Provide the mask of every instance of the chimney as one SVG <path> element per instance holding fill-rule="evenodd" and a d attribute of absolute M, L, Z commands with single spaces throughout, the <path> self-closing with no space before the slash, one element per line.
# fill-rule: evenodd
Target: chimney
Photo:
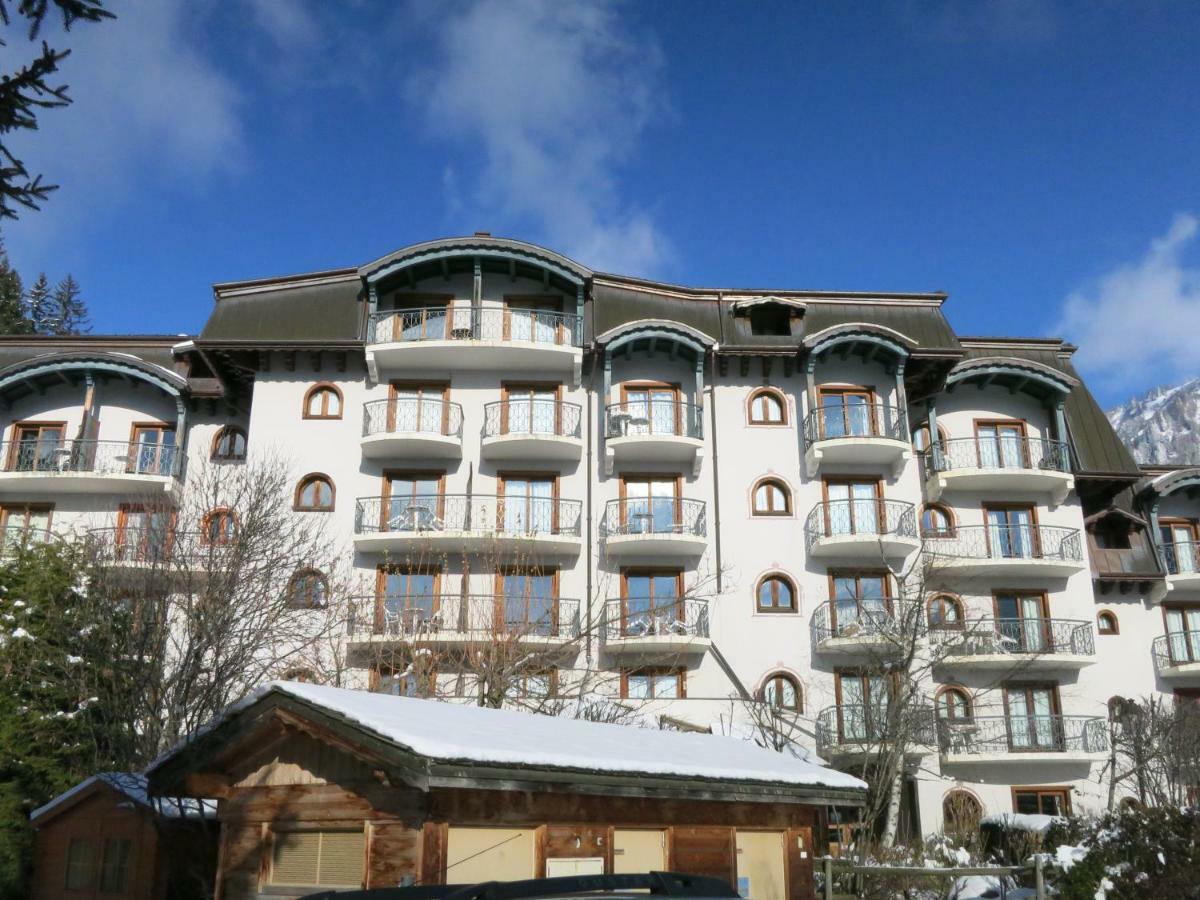
<path fill-rule="evenodd" d="M 476 231 L 473 236 L 480 237 L 492 237 L 491 231 Z"/>

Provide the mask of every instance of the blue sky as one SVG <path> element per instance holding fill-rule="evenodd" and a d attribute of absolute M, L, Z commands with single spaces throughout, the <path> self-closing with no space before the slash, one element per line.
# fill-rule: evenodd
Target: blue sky
<path fill-rule="evenodd" d="M 1062 335 L 1081 343 L 1080 363 L 1105 404 L 1160 383 L 1200 374 L 1200 236 L 1200 3 L 925 2 L 843 3 L 592 2 L 416 3 L 158 1 L 116 4 L 118 22 L 73 30 L 64 71 L 77 103 L 45 115 L 42 132 L 18 144 L 30 165 L 63 187 L 45 209 L 3 227 L 10 254 L 23 274 L 74 272 L 91 304 L 97 330 L 184 332 L 203 325 L 214 282 L 356 264 L 419 239 L 484 230 L 546 244 L 594 267 L 691 284 L 862 290 L 947 290 L 947 315 L 962 334 Z"/>

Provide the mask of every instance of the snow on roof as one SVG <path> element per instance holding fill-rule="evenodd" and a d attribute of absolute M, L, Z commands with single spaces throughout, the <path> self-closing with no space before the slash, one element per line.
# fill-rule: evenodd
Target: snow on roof
<path fill-rule="evenodd" d="M 89 777 L 30 813 L 30 819 L 35 820 L 79 795 L 94 784 L 101 782 L 121 793 L 134 802 L 168 818 L 197 817 L 212 817 L 216 811 L 216 800 L 198 800 L 191 798 L 149 798 L 146 774 L 141 773 L 106 772 Z"/>
<path fill-rule="evenodd" d="M 750 742 L 724 736 L 642 728 L 396 696 L 296 682 L 275 682 L 262 686 L 227 709 L 205 732 L 275 691 L 313 705 L 419 755 L 435 760 L 712 779 L 752 781 L 865 790 L 866 784 L 858 778 L 811 762 L 756 746 Z M 182 749 L 177 747 L 151 765 L 151 772 Z"/>
<path fill-rule="evenodd" d="M 1033 832 L 1045 834 L 1051 825 L 1066 820 L 1055 816 L 1039 814 L 1000 813 L 987 815 L 980 820 L 981 824 L 994 825 L 1009 829 Z"/>

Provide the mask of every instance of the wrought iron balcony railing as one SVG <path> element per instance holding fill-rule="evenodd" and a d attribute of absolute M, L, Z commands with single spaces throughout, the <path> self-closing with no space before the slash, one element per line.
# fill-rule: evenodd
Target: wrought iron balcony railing
<path fill-rule="evenodd" d="M 1156 671 L 1163 673 L 1181 665 L 1200 663 L 1200 631 L 1175 631 L 1155 638 L 1152 647 Z"/>
<path fill-rule="evenodd" d="M 706 504 L 702 501 L 673 498 L 634 499 L 608 500 L 601 526 L 601 536 L 648 535 L 679 535 L 701 537 L 706 537 Z"/>
<path fill-rule="evenodd" d="M 1094 630 L 1091 621 L 1043 618 L 1003 619 L 969 622 L 965 627 L 936 629 L 931 632 L 931 639 L 936 641 L 942 653 L 949 656 L 983 656 L 1002 655 L 1025 656 L 1056 655 L 1091 656 L 1095 654 Z"/>
<path fill-rule="evenodd" d="M 916 511 L 913 504 L 905 501 L 874 498 L 823 501 L 815 505 L 807 516 L 806 529 L 807 546 L 810 550 L 820 538 L 846 535 L 877 536 L 890 535 L 913 538 L 918 538 Z"/>
<path fill-rule="evenodd" d="M 52 539 L 52 535 L 46 526 L 28 525 L 8 525 L 0 530 L 0 553 L 12 553 L 21 547 L 47 543 Z"/>
<path fill-rule="evenodd" d="M 0 444 L 0 456 L 4 471 L 48 475 L 79 473 L 111 475 L 178 476 L 182 455 L 177 447 L 121 441 L 77 440 L 48 441 L 44 439 L 37 442 L 11 441 Z"/>
<path fill-rule="evenodd" d="M 606 436 L 610 438 L 642 436 L 656 436 L 702 438 L 703 434 L 703 424 L 702 407 L 688 402 L 654 398 L 647 400 L 609 404 L 606 408 Z"/>
<path fill-rule="evenodd" d="M 868 751 L 873 747 L 880 746 L 886 739 L 902 730 L 908 735 L 910 746 L 934 746 L 937 740 L 934 710 L 927 705 L 913 706 L 904 710 L 889 710 L 887 702 L 878 704 L 841 704 L 820 710 L 816 718 L 816 741 L 818 752 L 852 749 Z"/>
<path fill-rule="evenodd" d="M 604 613 L 605 636 L 608 641 L 633 638 L 678 636 L 709 637 L 708 604 L 706 600 L 685 598 L 659 605 L 648 599 L 628 598 L 606 601 Z"/>
<path fill-rule="evenodd" d="M 367 497 L 356 500 L 355 530 L 357 534 L 395 533 L 416 535 L 443 532 L 472 532 L 502 535 L 532 536 L 542 535 L 581 536 L 581 501 L 545 497 L 497 496 L 466 494 L 424 494 L 399 497 Z"/>
<path fill-rule="evenodd" d="M 904 410 L 892 405 L 878 403 L 858 405 L 838 404 L 824 404 L 809 412 L 805 419 L 804 435 L 807 444 L 828 440 L 852 438 L 882 438 L 904 441 L 909 440 L 907 415 Z"/>
<path fill-rule="evenodd" d="M 1067 473 L 1071 471 L 1069 447 L 1065 441 L 1036 437 L 1013 437 L 996 439 L 978 438 L 956 438 L 937 441 L 921 454 L 923 470 L 926 478 L 941 472 L 988 469 L 1037 470 Z"/>
<path fill-rule="evenodd" d="M 579 315 L 546 310 L 508 307 L 479 307 L 456 303 L 447 305 L 384 311 L 373 314 L 368 317 L 366 339 L 367 344 L 398 343 L 443 340 L 518 342 L 564 346 L 582 346 L 582 321 Z"/>
<path fill-rule="evenodd" d="M 1163 545 L 1163 554 L 1168 574 L 1173 576 L 1184 575 L 1200 574 L 1200 542 L 1188 541 L 1180 541 Z"/>
<path fill-rule="evenodd" d="M 1066 527 L 1027 524 L 1029 525 L 1002 525 L 957 526 L 947 536 L 927 535 L 926 552 L 935 557 L 939 556 L 950 559 L 1020 559 L 1083 562 L 1082 538 L 1078 529 Z"/>
<path fill-rule="evenodd" d="M 835 638 L 874 638 L 897 634 L 900 626 L 894 614 L 895 604 L 901 602 L 890 598 L 868 598 L 864 597 L 835 601 L 828 601 L 822 604 L 814 611 L 810 624 L 813 639 L 818 642 Z"/>
<path fill-rule="evenodd" d="M 1106 752 L 1108 745 L 1107 723 L 1104 718 L 1050 714 L 1040 715 L 1025 715 L 1011 713 L 1005 716 L 976 716 L 938 719 L 938 746 L 943 754 L 974 756 L 1049 752 L 1094 754 Z"/>
<path fill-rule="evenodd" d="M 360 639 L 381 636 L 404 640 L 456 639 L 508 641 L 517 638 L 554 638 L 572 640 L 580 636 L 580 601 L 576 599 L 524 596 L 432 594 L 428 595 L 389 595 L 357 597 L 352 600 L 347 625 L 348 636 Z"/>
<path fill-rule="evenodd" d="M 439 399 L 397 398 L 371 401 L 363 405 L 363 436 L 408 433 L 416 433 L 458 437 L 462 435 L 463 412 L 460 404 Z"/>
<path fill-rule="evenodd" d="M 581 408 L 580 404 L 551 399 L 523 398 L 485 403 L 483 434 L 485 438 L 509 435 L 540 435 L 579 438 L 581 434 Z"/>

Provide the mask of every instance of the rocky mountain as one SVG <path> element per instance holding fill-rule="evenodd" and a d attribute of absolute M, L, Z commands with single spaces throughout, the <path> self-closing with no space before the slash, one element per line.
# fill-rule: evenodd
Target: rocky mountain
<path fill-rule="evenodd" d="M 1107 415 L 1118 434 L 1130 448 L 1138 461 L 1144 463 L 1185 463 L 1200 464 L 1200 377 L 1177 386 L 1156 388 L 1109 411 Z"/>

